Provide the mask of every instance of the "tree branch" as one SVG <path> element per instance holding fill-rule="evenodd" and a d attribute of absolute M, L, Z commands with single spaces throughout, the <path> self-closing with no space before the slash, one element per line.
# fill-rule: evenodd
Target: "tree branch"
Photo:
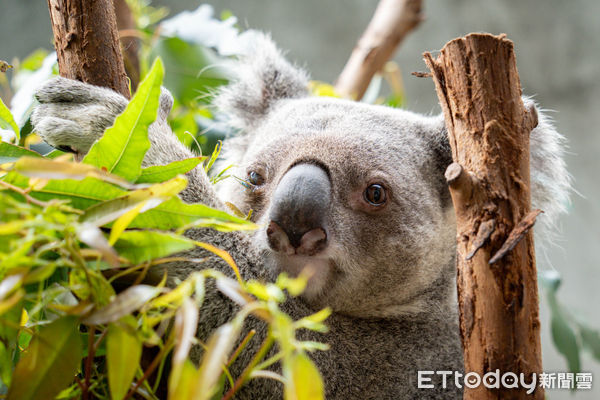
<path fill-rule="evenodd" d="M 359 40 L 337 81 L 335 89 L 340 95 L 358 100 L 362 98 L 372 78 L 392 56 L 398 46 L 407 34 L 417 27 L 422 20 L 421 6 L 422 0 L 381 0 L 367 28 Z"/>
<path fill-rule="evenodd" d="M 54 38 L 54 42 L 58 57 L 60 75 L 67 78 L 79 80 L 88 83 L 113 89 L 128 98 L 130 97 L 119 41 L 113 4 L 111 0 L 47 0 L 49 8 Z"/>
<path fill-rule="evenodd" d="M 440 103 L 444 112 L 454 163 L 448 169 L 446 175 L 456 214 L 457 226 L 457 279 L 461 334 L 464 349 L 465 371 L 483 374 L 492 371 L 523 373 L 529 383 L 533 374 L 542 371 L 537 283 L 533 237 L 529 230 L 538 214 L 530 211 L 529 134 L 538 122 L 534 109 L 525 109 L 521 97 L 521 89 L 512 43 L 502 35 L 471 34 L 446 43 L 437 59 L 425 52 L 425 60 L 432 73 Z M 533 394 L 527 395 L 524 389 L 489 389 L 482 385 L 472 389 L 465 386 L 464 399 L 530 398 L 544 399 L 543 389 L 537 386 Z"/>

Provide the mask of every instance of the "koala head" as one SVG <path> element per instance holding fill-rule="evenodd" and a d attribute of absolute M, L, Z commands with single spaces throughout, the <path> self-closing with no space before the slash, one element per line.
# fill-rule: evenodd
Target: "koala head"
<path fill-rule="evenodd" d="M 233 164 L 235 175 L 247 181 L 246 187 L 231 179 L 224 181 L 219 189 L 219 196 L 246 212 L 253 210 L 253 219 L 262 227 L 253 233 L 253 241 L 272 273 L 286 272 L 294 276 L 306 269 L 311 275 L 304 299 L 315 307 L 329 306 L 336 312 L 359 317 L 388 317 L 448 307 L 454 302 L 455 219 L 443 172 L 452 161 L 442 116 L 428 117 L 402 110 L 333 98 L 311 97 L 307 90 L 308 79 L 305 73 L 289 64 L 267 37 L 262 37 L 247 57 L 237 67 L 238 79 L 219 94 L 216 105 L 228 114 L 241 135 L 225 141 L 223 166 Z"/>
<path fill-rule="evenodd" d="M 229 114 L 233 123 L 241 130 L 240 136 L 225 141 L 223 164 L 235 164 L 235 175 L 248 181 L 248 188 L 231 179 L 224 182 L 218 191 L 222 199 L 233 203 L 245 212 L 253 209 L 253 219 L 261 226 L 252 239 L 271 270 L 296 275 L 306 268 L 311 275 L 304 297 L 307 302 L 316 307 L 331 306 L 335 312 L 364 317 L 382 317 L 421 311 L 433 293 L 439 293 L 440 285 L 452 286 L 454 246 L 453 213 L 443 176 L 444 169 L 451 161 L 441 118 L 426 117 L 400 110 L 331 98 L 309 97 L 306 75 L 286 62 L 269 39 L 264 38 L 258 42 L 251 58 L 240 63 L 239 79 L 220 94 L 216 104 Z"/>

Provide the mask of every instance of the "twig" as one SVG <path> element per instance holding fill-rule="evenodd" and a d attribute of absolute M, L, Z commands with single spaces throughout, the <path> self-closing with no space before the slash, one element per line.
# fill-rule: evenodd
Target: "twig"
<path fill-rule="evenodd" d="M 240 388 L 246 381 L 253 369 L 258 363 L 266 354 L 271 347 L 273 343 L 273 339 L 271 337 L 267 337 L 264 341 L 259 350 L 254 357 L 241 374 L 236 381 L 234 386 L 226 393 L 222 400 L 230 400 L 233 396 Z"/>
<path fill-rule="evenodd" d="M 472 249 L 466 257 L 466 261 L 472 259 L 476 253 L 486 242 L 489 238 L 493 232 L 495 228 L 495 220 L 491 219 L 480 224 L 477 235 L 473 243 Z"/>
<path fill-rule="evenodd" d="M 141 378 L 137 381 L 135 385 L 127 394 L 122 400 L 127 400 L 133 396 L 141 385 L 146 381 L 158 366 L 160 361 L 164 356 L 166 352 L 170 349 L 173 341 L 172 338 L 174 336 L 170 335 L 170 340 L 166 343 L 153 360 L 146 370 Z"/>
<path fill-rule="evenodd" d="M 89 390 L 90 386 L 91 372 L 92 364 L 95 352 L 94 340 L 95 326 L 91 324 L 88 328 L 88 355 L 85 362 L 85 380 L 84 389 L 82 395 L 83 400 L 89 400 Z"/>
<path fill-rule="evenodd" d="M 24 197 L 27 201 L 32 203 L 41 207 L 46 207 L 51 203 L 41 201 L 36 199 L 29 195 L 27 191 L 4 181 L 0 181 L 0 185 L 1 185 L 13 191 L 18 193 Z"/>
<path fill-rule="evenodd" d="M 510 233 L 508 237 L 502 246 L 493 256 L 489 261 L 489 264 L 492 264 L 498 261 L 514 248 L 525 236 L 535 223 L 538 215 L 544 211 L 537 209 L 528 213 L 523 219 Z"/>
<path fill-rule="evenodd" d="M 433 77 L 433 74 L 430 72 L 416 71 L 414 71 L 410 73 L 412 75 L 419 78 L 426 78 Z"/>
<path fill-rule="evenodd" d="M 337 81 L 335 91 L 342 96 L 360 100 L 364 94 L 372 78 L 392 56 L 398 46 L 407 34 L 417 27 L 423 19 L 421 11 L 421 0 L 381 0 L 368 26 L 356 45 L 351 55 Z"/>

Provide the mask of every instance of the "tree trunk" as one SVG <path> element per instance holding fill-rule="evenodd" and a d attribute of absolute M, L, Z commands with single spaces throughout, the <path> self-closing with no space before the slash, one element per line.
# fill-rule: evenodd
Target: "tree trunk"
<path fill-rule="evenodd" d="M 532 375 L 542 373 L 537 283 L 533 237 L 529 230 L 540 210 L 530 211 L 529 133 L 538 124 L 535 108 L 525 109 L 521 96 L 521 89 L 512 43 L 502 35 L 471 34 L 447 43 L 435 61 L 428 52 L 423 55 L 432 73 L 440 103 L 444 112 L 454 163 L 447 168 L 446 175 L 456 214 L 457 226 L 457 279 L 461 334 L 464 350 L 465 372 L 476 372 L 481 376 L 488 372 L 524 374 L 527 383 L 531 382 Z M 534 393 L 529 396 L 519 383 L 520 389 L 488 389 L 482 384 L 475 388 L 465 386 L 464 399 L 544 398 L 544 390 L 537 385 Z"/>
<path fill-rule="evenodd" d="M 119 41 L 113 4 L 111 0 L 47 0 L 49 8 L 54 38 L 54 42 L 58 57 L 59 71 L 61 76 L 100 86 L 108 87 L 122 94 L 128 98 L 130 97 Z"/>
<path fill-rule="evenodd" d="M 126 0 L 113 0 L 115 10 L 117 27 L 120 36 L 125 69 L 127 75 L 130 79 L 132 91 L 135 91 L 140 79 L 140 65 L 138 55 L 140 44 L 139 39 L 130 33 L 135 32 L 136 26 L 134 18 Z"/>
<path fill-rule="evenodd" d="M 337 81 L 335 87 L 336 92 L 341 95 L 356 100 L 360 100 L 367 89 L 372 78 L 392 56 L 394 52 L 406 35 L 415 28 L 422 21 L 421 6 L 422 0 L 381 0 L 367 28 L 359 40 Z"/>

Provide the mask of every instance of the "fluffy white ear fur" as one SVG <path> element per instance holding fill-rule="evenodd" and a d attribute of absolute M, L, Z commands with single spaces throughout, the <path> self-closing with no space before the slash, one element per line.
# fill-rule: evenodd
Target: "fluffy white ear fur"
<path fill-rule="evenodd" d="M 308 95 L 308 76 L 306 72 L 287 61 L 267 34 L 257 34 L 246 56 L 242 56 L 233 71 L 234 77 L 233 82 L 219 92 L 215 101 L 217 108 L 229 115 L 232 126 L 239 129 L 243 132 L 253 128 L 267 114 L 269 110 L 280 99 L 304 97 Z"/>

